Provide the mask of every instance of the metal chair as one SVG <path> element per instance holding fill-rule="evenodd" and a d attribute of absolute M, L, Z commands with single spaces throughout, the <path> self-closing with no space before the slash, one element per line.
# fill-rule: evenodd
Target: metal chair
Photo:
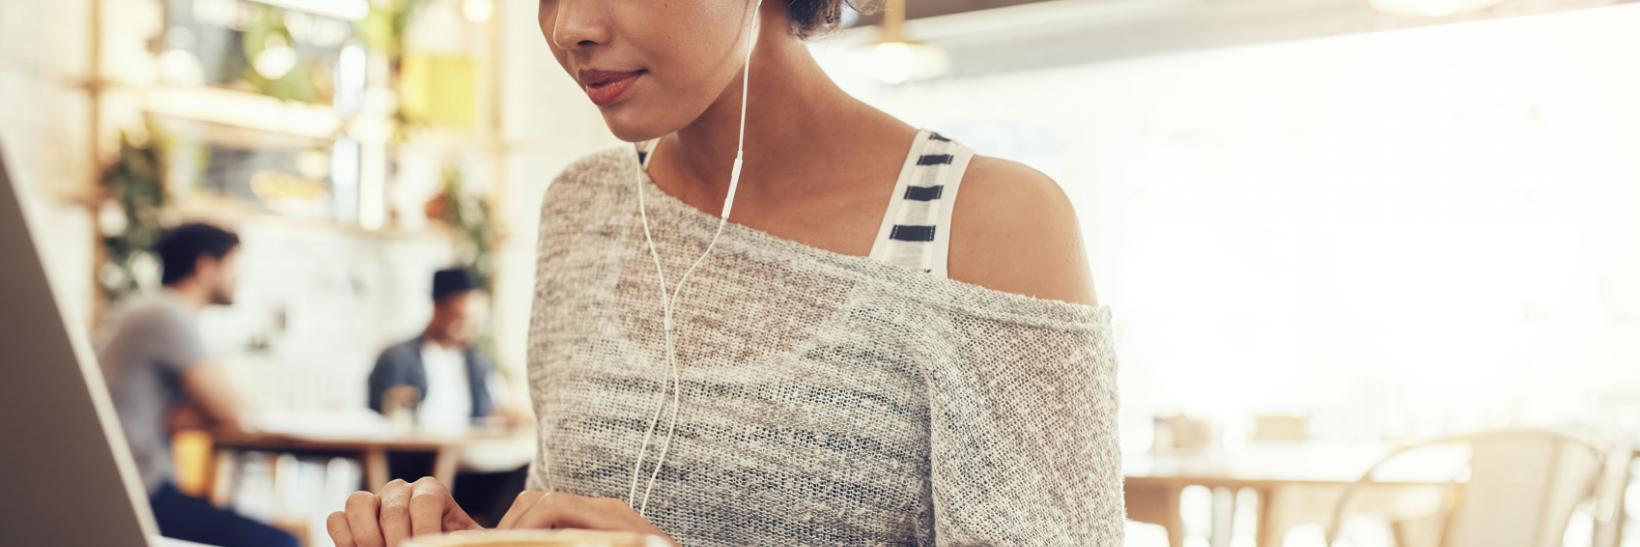
<path fill-rule="evenodd" d="M 1396 543 L 1405 547 L 1561 547 L 1570 518 L 1583 502 L 1595 501 L 1596 547 L 1603 547 L 1613 534 L 1603 532 L 1615 525 L 1617 502 L 1626 479 L 1628 447 L 1609 446 L 1572 433 L 1540 428 L 1507 428 L 1439 438 L 1397 448 L 1375 463 L 1337 500 L 1327 533 L 1327 545 L 1337 546 L 1349 501 L 1365 486 L 1372 484 L 1382 468 L 1410 452 L 1439 445 L 1466 445 L 1470 448 L 1468 464 L 1457 471 L 1450 493 L 1436 513 L 1420 515 L 1388 515 Z"/>

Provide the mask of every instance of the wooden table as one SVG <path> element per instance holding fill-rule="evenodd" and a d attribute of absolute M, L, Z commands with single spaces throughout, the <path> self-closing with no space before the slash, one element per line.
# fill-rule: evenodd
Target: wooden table
<path fill-rule="evenodd" d="M 1287 532 L 1295 526 L 1310 523 L 1327 524 L 1341 493 L 1390 448 L 1379 446 L 1352 446 L 1295 443 L 1287 444 L 1252 445 L 1233 450 L 1224 449 L 1171 455 L 1129 455 L 1124 457 L 1125 492 L 1129 519 L 1156 524 L 1166 529 L 1172 547 L 1183 546 L 1184 532 L 1180 511 L 1180 495 L 1187 486 L 1199 486 L 1231 492 L 1227 500 L 1216 499 L 1213 505 L 1211 546 L 1228 547 L 1237 491 L 1250 488 L 1258 496 L 1257 541 L 1258 547 L 1280 547 Z M 1449 475 L 1463 463 L 1462 452 L 1438 451 L 1415 472 L 1382 477 L 1358 492 L 1352 507 L 1375 507 L 1408 504 L 1435 504 L 1452 486 Z"/>
<path fill-rule="evenodd" d="M 453 484 L 459 461 L 461 448 L 478 442 L 514 439 L 531 435 L 529 430 L 473 429 L 463 432 L 441 433 L 425 432 L 338 434 L 334 432 L 310 435 L 296 433 L 252 432 L 213 432 L 207 481 L 215 481 L 218 470 L 233 452 L 253 451 L 336 454 L 359 459 L 364 469 L 364 489 L 376 490 L 389 481 L 388 458 L 389 453 L 417 453 L 433 455 L 432 476 L 448 484 Z M 213 486 L 206 491 L 215 493 L 218 489 Z"/>

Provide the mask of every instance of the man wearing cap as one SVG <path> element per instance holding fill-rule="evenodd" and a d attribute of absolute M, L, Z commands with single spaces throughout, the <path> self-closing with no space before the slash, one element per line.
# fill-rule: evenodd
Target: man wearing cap
<path fill-rule="evenodd" d="M 387 348 L 380 355 L 368 379 L 368 405 L 385 416 L 408 411 L 420 429 L 460 429 L 493 416 L 514 425 L 527 420 L 527 411 L 504 404 L 495 367 L 472 345 L 481 324 L 486 304 L 482 284 L 476 273 L 461 267 L 436 271 L 433 280 L 433 313 L 423 331 L 414 338 Z M 505 512 L 506 504 L 522 489 L 524 475 L 519 464 L 527 463 L 527 457 L 519 462 L 508 462 L 509 456 L 482 458 L 465 452 L 462 456 L 464 471 L 458 474 L 455 494 L 472 502 L 480 514 Z M 396 477 L 412 479 L 430 467 L 430 463 L 401 454 L 389 460 L 390 473 Z"/>
<path fill-rule="evenodd" d="M 403 410 L 412 411 L 417 426 L 438 429 L 458 429 L 489 416 L 495 407 L 491 385 L 495 380 L 495 369 L 472 345 L 480 324 L 485 303 L 480 280 L 471 271 L 461 268 L 440 270 L 434 275 L 432 294 L 434 304 L 432 316 L 421 333 L 414 338 L 387 348 L 379 357 L 369 377 L 369 406 L 384 415 Z"/>

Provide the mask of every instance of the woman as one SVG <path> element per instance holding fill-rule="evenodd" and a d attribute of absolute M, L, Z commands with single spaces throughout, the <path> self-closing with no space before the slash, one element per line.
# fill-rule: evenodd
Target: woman
<path fill-rule="evenodd" d="M 1097 307 L 1072 207 L 1051 179 L 1018 164 L 978 155 L 936 133 L 918 130 L 851 98 L 828 80 L 806 50 L 801 38 L 836 25 L 843 0 L 688 0 L 543 0 L 538 16 L 556 60 L 583 86 L 615 135 L 636 145 L 589 156 L 569 167 L 549 188 L 543 210 L 529 371 L 541 445 L 529 481 L 500 528 L 583 528 L 654 533 L 686 545 L 987 544 L 1120 545 L 1123 517 L 1108 310 Z M 407 536 L 477 527 L 435 479 L 358 493 L 327 524 L 339 546 L 394 545 Z"/>

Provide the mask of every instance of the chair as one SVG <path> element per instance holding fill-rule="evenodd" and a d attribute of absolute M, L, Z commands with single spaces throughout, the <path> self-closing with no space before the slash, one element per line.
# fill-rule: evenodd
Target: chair
<path fill-rule="evenodd" d="M 1597 547 L 1611 535 L 1600 532 L 1615 525 L 1617 501 L 1626 477 L 1628 447 L 1606 446 L 1571 433 L 1539 428 L 1508 428 L 1434 439 L 1398 448 L 1371 466 L 1337 501 L 1327 533 L 1327 545 L 1337 546 L 1346 511 L 1353 497 L 1366 486 L 1376 483 L 1379 472 L 1393 461 L 1417 450 L 1444 445 L 1466 445 L 1469 449 L 1468 464 L 1454 476 L 1454 485 L 1438 512 L 1418 515 L 1380 515 L 1389 518 L 1395 542 L 1404 547 L 1561 547 L 1569 519 L 1585 501 L 1594 501 Z"/>
<path fill-rule="evenodd" d="M 1260 415 L 1254 417 L 1252 430 L 1247 440 L 1252 443 L 1292 443 L 1308 441 L 1311 437 L 1310 428 L 1311 428 L 1309 416 L 1291 415 Z"/>

